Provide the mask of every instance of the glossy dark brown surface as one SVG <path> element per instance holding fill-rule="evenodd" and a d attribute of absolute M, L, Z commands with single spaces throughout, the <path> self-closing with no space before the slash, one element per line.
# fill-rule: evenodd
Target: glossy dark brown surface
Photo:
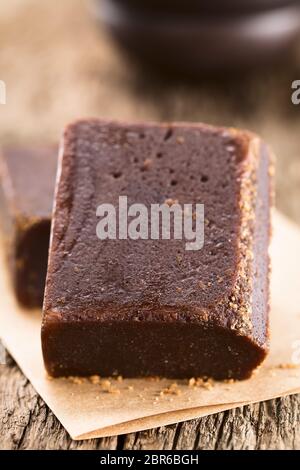
<path fill-rule="evenodd" d="M 72 124 L 65 132 L 64 149 L 54 215 L 53 235 L 45 296 L 42 341 L 46 368 L 51 375 L 110 375 L 116 373 L 131 377 L 149 375 L 180 377 L 207 375 L 217 378 L 245 378 L 261 362 L 267 351 L 268 276 L 269 206 L 269 154 L 257 138 L 246 132 L 214 128 L 202 125 L 177 124 L 171 125 L 130 125 L 89 120 Z M 96 234 L 96 207 L 102 203 L 118 204 L 119 195 L 126 195 L 129 203 L 162 203 L 168 199 L 177 200 L 181 203 L 205 203 L 205 245 L 201 251 L 186 252 L 184 240 L 98 240 Z"/>
<path fill-rule="evenodd" d="M 57 163 L 57 147 L 8 148 L 4 149 L 0 152 L 0 207 L 2 236 L 6 255 L 16 295 L 21 304 L 27 307 L 41 306 L 43 301 L 47 264 L 54 187 Z"/>

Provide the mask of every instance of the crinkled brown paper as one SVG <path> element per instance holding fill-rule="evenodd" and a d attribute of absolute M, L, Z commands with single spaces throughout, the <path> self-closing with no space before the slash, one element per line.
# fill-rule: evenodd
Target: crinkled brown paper
<path fill-rule="evenodd" d="M 271 351 L 267 360 L 251 379 L 233 383 L 217 383 L 202 385 L 187 381 L 174 382 L 167 380 L 151 380 L 147 379 L 131 380 L 112 379 L 96 383 L 86 380 L 81 383 L 71 379 L 48 379 L 44 369 L 41 351 L 40 334 L 41 313 L 24 310 L 17 305 L 7 279 L 5 267 L 0 266 L 0 335 L 7 348 L 37 391 L 49 406 L 73 439 L 83 439 L 128 433 L 186 420 L 214 413 L 250 403 L 262 401 L 289 394 L 300 392 L 300 368 L 297 364 L 300 360 L 300 228 L 276 212 L 274 218 L 274 232 L 271 253 L 273 268 L 271 284 Z"/>

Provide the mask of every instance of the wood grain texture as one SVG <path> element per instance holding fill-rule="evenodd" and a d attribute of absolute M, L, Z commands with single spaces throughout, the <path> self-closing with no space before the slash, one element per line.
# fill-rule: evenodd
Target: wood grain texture
<path fill-rule="evenodd" d="M 0 449 L 23 450 L 33 449 L 54 450 L 58 449 L 99 450 L 113 450 L 117 449 L 132 450 L 208 450 L 299 449 L 300 445 L 300 395 L 295 395 L 236 409 L 222 413 L 173 425 L 117 437 L 79 441 L 72 441 L 60 423 L 38 395 L 29 382 L 23 375 L 11 357 L 7 355 L 6 365 L 0 365 Z"/>
<path fill-rule="evenodd" d="M 104 31 L 91 20 L 86 0 L 65 0 L 54 7 L 52 0 L 11 0 L 0 4 L 0 41 L 3 46 L 0 51 L 0 78 L 7 83 L 7 105 L 0 108 L 0 143 L 57 141 L 65 122 L 83 116 L 98 116 L 123 119 L 202 121 L 222 125 L 246 127 L 262 134 L 274 149 L 277 156 L 277 204 L 282 211 L 300 223 L 299 201 L 300 197 L 300 107 L 291 105 L 291 82 L 300 78 L 300 50 L 294 62 L 279 68 L 261 73 L 251 73 L 246 76 L 216 77 L 212 80 L 199 79 L 193 84 L 159 77 L 135 66 L 117 51 L 106 36 Z M 20 371 L 9 355 L 6 366 L 0 366 L 0 449 L 267 449 L 300 449 L 300 394 L 241 408 L 200 419 L 125 436 L 77 442 L 71 440 L 58 421 Z"/>

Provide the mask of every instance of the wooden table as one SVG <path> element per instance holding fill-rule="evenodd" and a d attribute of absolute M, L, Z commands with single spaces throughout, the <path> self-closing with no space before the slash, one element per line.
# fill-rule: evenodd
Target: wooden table
<path fill-rule="evenodd" d="M 277 206 L 300 224 L 300 108 L 291 104 L 291 82 L 300 78 L 300 52 L 293 62 L 273 70 L 253 73 L 243 76 L 204 78 L 191 83 L 163 78 L 139 69 L 119 53 L 100 28 L 92 22 L 86 0 L 65 0 L 54 5 L 51 0 L 11 0 L 0 5 L 0 79 L 5 81 L 7 86 L 7 106 L 0 106 L 0 143 L 57 141 L 65 122 L 83 116 L 101 116 L 105 118 L 204 121 L 216 124 L 247 127 L 261 133 L 277 153 Z M 208 417 L 144 432 L 117 437 L 78 442 L 73 442 L 9 356 L 6 365 L 0 367 L 0 448 L 5 449 L 223 449 L 300 449 L 300 396 L 293 396 L 245 407 Z"/>

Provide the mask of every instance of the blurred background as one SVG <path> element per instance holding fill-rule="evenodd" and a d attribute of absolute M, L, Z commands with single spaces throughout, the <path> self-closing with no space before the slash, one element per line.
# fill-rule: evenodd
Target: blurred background
<path fill-rule="evenodd" d="M 166 2 L 163 11 L 157 12 L 165 2 L 122 0 L 109 1 L 65 0 L 56 3 L 51 0 L 7 0 L 0 3 L 0 80 L 5 81 L 7 89 L 7 105 L 0 105 L 0 144 L 57 142 L 66 123 L 80 117 L 99 117 L 126 120 L 202 121 L 219 125 L 245 127 L 261 134 L 273 148 L 277 156 L 277 206 L 300 224 L 300 106 L 291 104 L 292 82 L 300 78 L 300 61 L 299 18 L 289 8 L 296 3 L 285 0 L 225 1 L 198 2 L 191 0 L 191 10 L 187 2 Z M 264 15 L 280 4 L 284 8 L 276 11 L 271 23 L 262 21 L 259 10 L 264 9 Z M 221 18 L 215 19 L 221 3 L 232 6 Z M 200 4 L 215 5 L 218 9 L 198 10 Z M 246 5 L 243 16 L 237 8 L 238 3 Z M 250 39 L 249 48 L 244 44 Z M 180 9 L 184 3 L 185 11 Z"/>

